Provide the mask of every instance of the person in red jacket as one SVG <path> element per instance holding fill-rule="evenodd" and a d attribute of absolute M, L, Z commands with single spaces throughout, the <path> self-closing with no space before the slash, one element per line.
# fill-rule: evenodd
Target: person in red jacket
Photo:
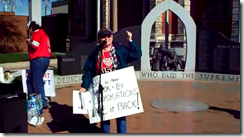
<path fill-rule="evenodd" d="M 28 90 L 28 94 L 36 93 L 41 95 L 42 103 L 44 109 L 48 108 L 48 102 L 45 95 L 43 77 L 48 68 L 50 62 L 51 52 L 50 45 L 50 41 L 48 36 L 44 30 L 34 21 L 32 21 L 27 24 L 28 32 L 30 33 L 31 37 L 31 38 L 26 40 L 28 44 L 28 49 L 30 61 L 30 69 L 28 73 L 29 77 L 29 82 L 27 85 Z"/>

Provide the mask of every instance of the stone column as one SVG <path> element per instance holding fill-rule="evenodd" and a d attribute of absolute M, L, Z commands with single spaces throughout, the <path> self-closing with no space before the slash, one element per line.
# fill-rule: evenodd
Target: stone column
<path fill-rule="evenodd" d="M 113 8 L 112 7 L 113 11 L 112 9 L 113 13 L 113 18 L 112 16 L 113 24 L 112 22 L 113 26 L 112 24 L 113 28 L 113 30 L 112 28 L 113 32 L 119 31 L 118 30 L 118 7 L 117 2 L 118 4 L 117 0 L 112 0 L 112 4 Z"/>
<path fill-rule="evenodd" d="M 41 0 L 29 0 L 29 21 L 36 21 L 40 26 L 42 22 L 41 21 L 42 14 L 41 13 Z"/>
<path fill-rule="evenodd" d="M 231 40 L 233 41 L 240 42 L 238 41 L 239 37 L 239 27 L 240 29 L 239 24 L 239 7 L 240 1 L 238 0 L 232 0 L 232 25 Z"/>
<path fill-rule="evenodd" d="M 100 11 L 102 12 L 101 17 L 102 15 L 101 19 L 102 17 L 102 28 L 108 28 L 109 26 L 109 0 L 102 0 L 101 7 L 102 10 Z"/>

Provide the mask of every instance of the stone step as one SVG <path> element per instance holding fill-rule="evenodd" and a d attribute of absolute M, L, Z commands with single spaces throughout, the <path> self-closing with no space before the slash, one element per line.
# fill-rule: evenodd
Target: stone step
<path fill-rule="evenodd" d="M 29 68 L 29 61 L 24 61 L 26 62 L 18 62 L 8 63 L 4 63 L 0 64 L 0 66 L 4 68 L 5 71 L 10 70 L 24 69 Z M 57 59 L 51 59 L 50 62 L 49 68 L 57 68 Z"/>

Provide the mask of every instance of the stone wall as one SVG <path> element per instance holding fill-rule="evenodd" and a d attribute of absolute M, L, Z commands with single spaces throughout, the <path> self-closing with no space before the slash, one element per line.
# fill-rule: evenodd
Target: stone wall
<path fill-rule="evenodd" d="M 162 13 L 156 20 L 153 26 L 152 27 L 152 32 L 151 30 L 152 35 L 152 39 L 156 39 L 160 36 L 162 35 Z M 158 4 L 162 2 L 162 0 L 150 0 L 150 10 L 151 10 Z"/>

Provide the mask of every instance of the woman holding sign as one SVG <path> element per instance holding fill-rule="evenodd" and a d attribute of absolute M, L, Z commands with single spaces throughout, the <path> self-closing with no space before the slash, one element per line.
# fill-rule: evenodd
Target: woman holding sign
<path fill-rule="evenodd" d="M 127 64 L 132 62 L 138 59 L 142 56 L 142 52 L 140 48 L 136 43 L 136 42 L 132 40 L 132 33 L 128 31 L 126 31 L 128 41 L 131 48 L 132 49 L 129 49 L 117 43 L 113 42 L 113 33 L 108 29 L 101 29 L 98 33 L 98 40 L 101 44 L 89 55 L 84 66 L 84 73 L 82 77 L 83 83 L 82 81 L 80 92 L 85 92 L 89 87 L 91 83 L 93 77 L 94 77 L 102 73 L 106 73 L 111 72 L 111 71 L 120 69 L 125 68 L 128 66 Z M 126 117 L 116 118 L 117 126 L 117 132 L 120 133 L 127 133 L 126 121 Z M 103 122 L 103 129 L 101 129 L 103 133 L 110 133 L 110 121 L 109 120 Z M 102 58 L 102 62 L 100 67 L 100 57 Z M 100 49 L 100 47 L 101 45 L 102 47 L 102 53 Z"/>

